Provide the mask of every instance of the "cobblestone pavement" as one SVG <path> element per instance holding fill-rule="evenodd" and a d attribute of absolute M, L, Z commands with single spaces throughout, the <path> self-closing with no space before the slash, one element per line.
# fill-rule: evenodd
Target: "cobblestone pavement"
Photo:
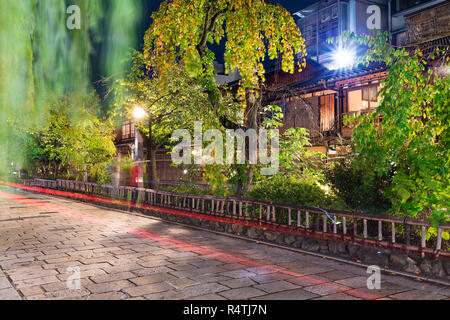
<path fill-rule="evenodd" d="M 165 222 L 141 215 L 103 208 L 71 200 L 30 193 L 10 188 L 0 187 L 0 299 L 180 299 L 251 299 L 290 300 L 319 299 L 347 300 L 360 299 L 449 299 L 450 288 L 417 281 L 398 276 L 382 275 L 380 290 L 369 290 L 366 285 L 368 276 L 363 268 L 269 246 Z M 79 289 L 76 280 L 78 271 L 80 276 Z"/>

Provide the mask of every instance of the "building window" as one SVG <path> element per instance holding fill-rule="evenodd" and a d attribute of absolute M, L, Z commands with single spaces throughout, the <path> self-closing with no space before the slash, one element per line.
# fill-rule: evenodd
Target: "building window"
<path fill-rule="evenodd" d="M 353 90 L 349 90 L 347 94 L 347 105 L 346 112 L 362 112 L 367 111 L 370 109 L 375 109 L 379 106 L 381 99 L 377 96 L 379 85 L 372 85 L 370 86 L 364 87 L 360 89 Z"/>
<path fill-rule="evenodd" d="M 130 134 L 130 124 L 128 121 L 125 125 L 125 138 L 129 138 Z"/>
<path fill-rule="evenodd" d="M 362 89 L 362 100 L 368 102 L 376 102 L 378 101 L 377 96 L 377 87 L 375 86 L 371 86 L 373 87 L 367 87 Z"/>
<path fill-rule="evenodd" d="M 122 129 L 122 139 L 127 139 L 136 137 L 135 136 L 135 128 L 134 123 L 130 122 L 131 121 L 127 121 L 123 124 Z"/>
<path fill-rule="evenodd" d="M 135 135 L 135 125 L 136 124 L 132 123 L 130 125 L 130 133 L 131 137 L 133 137 L 134 139 Z"/>

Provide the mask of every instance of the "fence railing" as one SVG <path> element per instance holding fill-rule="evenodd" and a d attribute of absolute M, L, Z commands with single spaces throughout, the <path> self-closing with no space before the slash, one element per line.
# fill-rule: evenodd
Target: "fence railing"
<path fill-rule="evenodd" d="M 429 221 L 420 219 L 404 218 L 376 214 L 354 213 L 317 208 L 285 205 L 247 199 L 206 195 L 181 194 L 144 188 L 104 185 L 64 180 L 51 180 L 36 179 L 24 181 L 24 185 L 94 195 L 110 199 L 133 202 L 155 206 L 189 211 L 208 215 L 228 218 L 258 223 L 260 225 L 269 225 L 280 230 L 329 239 L 354 242 L 398 249 L 419 253 L 423 256 L 427 254 L 437 256 L 441 255 L 450 257 L 449 244 L 448 240 L 443 239 L 442 232 L 450 230 L 450 223 L 441 224 L 437 229 L 437 236 L 427 239 L 426 235 L 427 229 L 432 226 Z"/>

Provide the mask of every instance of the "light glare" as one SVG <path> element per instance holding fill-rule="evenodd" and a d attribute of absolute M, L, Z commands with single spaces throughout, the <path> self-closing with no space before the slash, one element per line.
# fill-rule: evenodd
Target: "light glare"
<path fill-rule="evenodd" d="M 135 107 L 134 110 L 133 115 L 136 120 L 138 120 L 144 118 L 146 114 L 146 112 L 143 108 L 139 107 Z"/>
<path fill-rule="evenodd" d="M 339 49 L 334 55 L 333 59 L 334 61 L 334 65 L 336 69 L 348 68 L 352 66 L 354 64 L 355 60 L 355 53 L 347 49 Z"/>

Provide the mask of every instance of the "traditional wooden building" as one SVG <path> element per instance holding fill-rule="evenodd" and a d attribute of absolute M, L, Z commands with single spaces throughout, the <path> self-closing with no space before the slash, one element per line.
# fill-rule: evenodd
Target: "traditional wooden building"
<path fill-rule="evenodd" d="M 348 144 L 354 128 L 344 126 L 343 118 L 350 114 L 373 112 L 379 106 L 380 100 L 378 93 L 384 80 L 388 74 L 383 63 L 372 63 L 368 67 L 362 66 L 347 68 L 333 68 L 330 56 L 325 49 L 317 45 L 323 25 L 327 25 L 336 20 L 341 27 L 334 31 L 343 30 L 352 31 L 352 18 L 343 14 L 344 7 L 349 15 L 358 6 L 358 2 L 352 1 L 318 1 L 317 4 L 299 11 L 299 25 L 303 29 L 307 45 L 312 51 L 312 57 L 308 60 L 306 69 L 300 73 L 288 74 L 274 68 L 267 76 L 265 104 L 278 104 L 284 111 L 284 130 L 293 127 L 303 127 L 309 130 L 312 144 L 316 149 L 328 154 L 335 154 L 341 150 L 349 150 L 343 146 Z M 388 12 L 387 20 L 388 30 L 382 22 L 380 30 L 392 31 L 392 44 L 412 49 L 419 48 L 426 54 L 437 47 L 450 47 L 450 2 L 441 0 L 429 1 L 408 1 L 359 1 L 371 8 L 378 2 L 384 20 L 384 9 Z M 318 33 L 311 32 L 309 23 L 313 25 Z"/>
<path fill-rule="evenodd" d="M 371 64 L 370 66 L 339 70 L 327 70 L 312 61 L 308 61 L 303 80 L 301 74 L 290 77 L 282 73 L 278 76 L 273 75 L 267 78 L 272 82 L 268 86 L 266 103 L 276 104 L 282 107 L 284 114 L 284 130 L 293 127 L 302 127 L 309 130 L 313 146 L 318 147 L 324 152 L 333 151 L 339 146 L 347 143 L 352 132 L 351 128 L 344 127 L 342 121 L 346 114 L 372 112 L 378 107 L 380 100 L 377 94 L 380 88 L 381 82 L 387 75 L 385 66 L 381 64 Z M 309 79 L 304 79 L 311 75 L 314 75 Z"/>

